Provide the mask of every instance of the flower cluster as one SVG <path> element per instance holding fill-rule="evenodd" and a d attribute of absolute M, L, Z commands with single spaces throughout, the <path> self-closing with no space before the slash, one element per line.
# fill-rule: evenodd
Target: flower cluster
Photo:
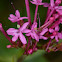
<path fill-rule="evenodd" d="M 1 22 L 0 25 L 0 29 L 6 37 L 11 43 L 13 45 L 7 45 L 7 48 L 18 48 L 19 47 L 24 49 L 25 50 L 24 54 L 31 54 L 35 51 L 37 51 L 37 49 L 42 48 L 40 49 L 44 48 L 46 51 L 50 52 L 52 48 L 52 51 L 60 50 L 58 49 L 60 48 L 52 47 L 52 44 L 60 42 L 59 41 L 59 39 L 62 39 L 62 31 L 60 30 L 60 26 L 58 26 L 62 24 L 62 6 L 58 6 L 61 4 L 61 0 L 55 0 L 57 1 L 51 0 L 50 1 L 50 3 L 42 2 L 42 0 L 32 0 L 30 1 L 31 3 L 36 5 L 35 13 L 34 18 L 34 20 L 32 24 L 31 22 L 31 18 L 30 14 L 29 1 L 27 0 L 25 0 L 26 7 L 27 13 L 27 17 L 20 17 L 20 13 L 19 10 L 17 10 L 15 11 L 15 15 L 11 14 L 10 15 L 8 18 L 10 21 L 14 23 L 17 22 L 17 25 L 19 25 L 18 29 L 12 28 L 10 28 L 5 32 L 3 28 Z M 40 25 L 41 21 L 40 23 L 40 18 L 38 14 L 38 7 L 39 5 L 43 5 L 43 7 L 48 7 L 46 18 L 45 22 L 41 27 Z M 44 41 L 49 40 L 48 43 L 40 47 L 37 45 L 41 39 L 46 40 Z M 38 28 L 37 17 L 38 16 L 39 22 L 39 26 Z M 13 36 L 11 40 L 8 35 L 12 35 Z M 26 22 L 22 19 L 27 19 L 27 22 Z"/>

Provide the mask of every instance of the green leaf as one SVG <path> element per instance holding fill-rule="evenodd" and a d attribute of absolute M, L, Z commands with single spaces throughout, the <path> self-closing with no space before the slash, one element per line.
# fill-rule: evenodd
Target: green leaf
<path fill-rule="evenodd" d="M 44 57 L 43 55 L 46 53 L 44 50 L 38 50 L 38 51 L 33 53 L 33 54 L 26 56 L 26 58 L 21 62 L 47 62 L 47 61 Z"/>
<path fill-rule="evenodd" d="M 15 55 L 15 60 L 19 59 L 17 58 L 19 57 L 23 54 L 24 50 L 23 51 L 20 47 L 20 49 L 13 48 L 9 49 L 5 47 L 11 43 L 5 38 L 5 37 L 2 33 L 1 31 L 0 33 L 0 62 L 12 62 L 13 61 L 14 62 L 14 57 Z"/>

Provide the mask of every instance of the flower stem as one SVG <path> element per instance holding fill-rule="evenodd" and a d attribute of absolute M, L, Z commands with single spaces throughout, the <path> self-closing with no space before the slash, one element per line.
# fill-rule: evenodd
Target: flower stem
<path fill-rule="evenodd" d="M 54 17 L 51 17 L 50 20 L 39 28 L 38 27 L 38 31 L 40 31 L 45 28 L 46 28 L 53 23 L 54 19 Z"/>
<path fill-rule="evenodd" d="M 54 26 L 53 24 L 50 28 L 54 29 L 52 28 L 54 28 L 61 23 L 58 19 L 54 24 Z"/>
<path fill-rule="evenodd" d="M 45 23 L 48 22 L 49 19 L 53 13 L 54 12 L 54 8 L 53 8 L 48 16 L 45 21 Z"/>
<path fill-rule="evenodd" d="M 31 25 L 31 20 L 30 11 L 29 4 L 28 0 L 25 0 L 26 8 L 28 19 L 29 24 Z"/>
<path fill-rule="evenodd" d="M 46 51 L 47 51 L 51 42 L 51 40 L 50 40 L 47 46 Z"/>
<path fill-rule="evenodd" d="M 36 40 L 35 46 L 34 44 L 33 51 L 34 51 L 38 42 Z"/>
<path fill-rule="evenodd" d="M 34 22 L 36 22 L 37 14 L 38 9 L 38 5 L 36 5 L 35 15 L 34 18 Z"/>
<path fill-rule="evenodd" d="M 50 12 L 50 9 L 48 7 L 46 18 L 47 18 Z"/>
<path fill-rule="evenodd" d="M 38 14 L 39 24 L 39 29 L 40 27 L 40 21 L 39 12 Z"/>
<path fill-rule="evenodd" d="M 28 41 L 29 39 L 28 44 L 24 53 L 25 55 L 25 53 L 28 54 L 28 52 L 27 52 L 29 48 L 30 44 L 31 37 L 28 37 Z"/>
<path fill-rule="evenodd" d="M 13 43 L 11 39 L 4 30 L 1 23 L 0 24 L 0 29 L 1 31 L 10 42 L 12 44 L 14 44 L 14 41 Z"/>

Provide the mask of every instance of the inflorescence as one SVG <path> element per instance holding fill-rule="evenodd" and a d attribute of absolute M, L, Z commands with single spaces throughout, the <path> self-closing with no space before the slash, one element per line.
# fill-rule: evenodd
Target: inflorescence
<path fill-rule="evenodd" d="M 55 0 L 57 1 L 51 0 L 50 1 L 50 3 L 42 2 L 42 0 L 30 0 L 31 3 L 36 5 L 35 13 L 34 18 L 33 24 L 31 21 L 30 11 L 29 2 L 28 0 L 25 0 L 27 15 L 27 17 L 21 17 L 20 14 L 19 10 L 17 10 L 15 11 L 15 15 L 11 14 L 9 14 L 11 15 L 7 18 L 13 23 L 17 22 L 18 28 L 17 29 L 13 28 L 10 28 L 5 32 L 3 28 L 1 22 L 0 25 L 0 29 L 1 31 L 10 42 L 12 45 L 7 45 L 7 48 L 23 48 L 25 50 L 24 54 L 31 54 L 39 49 L 43 49 L 47 51 L 47 52 L 56 51 L 60 50 L 61 49 L 61 45 L 62 43 L 58 44 L 60 43 L 58 43 L 61 38 L 62 40 L 62 31 L 60 29 L 59 25 L 61 25 L 62 23 L 62 6 L 60 6 L 61 2 L 61 0 Z M 46 15 L 46 19 L 43 25 L 41 27 L 40 24 L 41 22 L 40 21 L 41 20 L 39 16 L 38 9 L 38 7 L 39 5 L 43 5 L 43 7 L 48 7 L 47 14 Z M 48 41 L 48 42 L 42 45 L 40 43 L 40 46 L 38 46 L 39 40 L 42 39 L 46 41 Z M 12 39 L 7 35 L 12 35 L 13 36 Z M 38 20 L 39 20 L 39 27 L 38 26 L 37 20 Z M 24 20 L 25 18 L 27 21 L 26 23 Z M 39 18 L 37 19 L 37 16 Z M 53 45 L 56 44 L 55 46 Z M 23 34 L 24 33 L 26 34 Z"/>

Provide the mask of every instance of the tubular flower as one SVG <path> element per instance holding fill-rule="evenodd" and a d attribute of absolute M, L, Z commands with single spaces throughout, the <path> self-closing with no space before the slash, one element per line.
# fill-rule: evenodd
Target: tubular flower
<path fill-rule="evenodd" d="M 23 24 L 21 28 L 17 29 L 11 28 L 8 29 L 7 32 L 8 35 L 12 35 L 13 37 L 12 36 L 12 41 L 14 41 L 15 42 L 18 38 L 19 36 L 19 38 L 23 44 L 26 44 L 27 43 L 26 39 L 22 33 L 24 33 L 24 32 L 26 28 L 29 23 L 27 22 Z"/>
<path fill-rule="evenodd" d="M 17 22 L 24 19 L 28 19 L 28 17 L 20 17 L 20 14 L 18 10 L 16 10 L 15 15 L 12 14 L 10 14 L 10 17 L 7 18 L 12 22 L 14 23 L 14 22 Z M 15 16 L 16 15 L 16 16 Z"/>

